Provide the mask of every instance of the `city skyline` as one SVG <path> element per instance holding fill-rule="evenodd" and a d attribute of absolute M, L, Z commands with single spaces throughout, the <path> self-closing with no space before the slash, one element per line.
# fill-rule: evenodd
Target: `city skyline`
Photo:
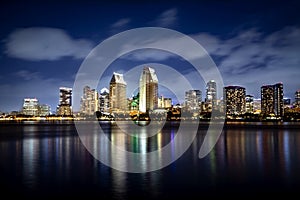
<path fill-rule="evenodd" d="M 227 90 L 243 89 L 244 108 L 238 109 L 246 111 L 246 102 L 251 96 L 251 103 L 254 100 L 263 100 L 263 94 L 266 93 L 267 98 L 265 98 L 266 103 L 270 106 L 270 102 L 274 101 L 274 105 L 279 103 L 275 103 L 275 94 L 276 88 L 280 88 L 280 93 L 282 101 L 282 108 L 285 99 L 284 94 L 284 87 L 282 82 L 273 84 L 263 85 L 260 88 L 260 98 L 256 98 L 252 95 L 247 93 L 247 88 L 239 85 L 229 85 L 222 88 L 223 91 L 220 99 L 215 97 L 215 80 L 211 80 L 206 83 L 205 93 L 198 89 L 190 90 L 185 90 L 185 97 L 181 102 L 174 103 L 173 99 L 167 96 L 157 95 L 157 101 L 162 98 L 166 98 L 167 100 L 171 100 L 171 105 L 175 106 L 177 104 L 184 106 L 193 105 L 192 107 L 196 107 L 195 102 L 190 103 L 188 99 L 194 97 L 198 99 L 197 104 L 202 102 L 205 103 L 211 103 L 212 100 L 224 100 L 226 103 Z M 97 111 L 100 111 L 101 94 L 104 95 L 102 101 L 107 98 L 106 102 L 107 106 L 104 112 L 108 112 L 108 107 L 111 113 L 113 107 L 109 100 L 110 99 L 115 99 L 119 101 L 123 99 L 124 102 L 133 97 L 125 95 L 127 84 L 123 74 L 114 72 L 111 79 L 108 90 L 105 86 L 99 91 L 91 88 L 87 85 L 83 87 L 83 94 L 81 97 L 80 110 L 74 110 L 74 112 L 85 112 L 89 110 L 87 114 L 91 114 Z M 73 113 L 72 102 L 72 88 L 61 86 L 59 89 L 58 103 L 56 106 L 56 114 L 62 112 L 61 116 L 65 113 Z M 25 101 L 36 101 L 35 105 L 39 105 L 39 100 L 35 97 L 27 97 L 22 98 L 23 104 L 19 110 L 13 110 L 9 112 L 19 111 L 23 113 Z M 294 97 L 289 99 L 290 105 L 294 104 L 300 104 L 300 89 L 294 92 Z M 158 82 L 154 69 L 150 67 L 145 67 L 141 74 L 140 81 L 140 85 L 147 85 L 141 81 L 146 68 L 151 70 L 154 75 L 154 80 Z M 281 113 L 284 111 L 278 110 L 280 106 L 275 106 L 278 108 L 266 108 L 270 111 L 266 112 L 268 113 L 272 112 L 269 110 L 274 110 L 273 113 Z M 124 105 L 116 109 L 120 111 L 129 109 L 127 103 L 123 103 Z M 110 95 L 115 90 L 114 94 L 118 94 L 117 98 Z M 154 108 L 159 108 L 158 101 L 157 106 L 151 107 L 150 111 Z M 41 105 L 48 106 L 47 102 L 43 102 Z M 62 105 L 63 111 L 58 111 Z M 82 111 L 83 105 L 87 108 Z M 208 99 L 207 96 L 214 96 Z M 123 87 L 125 91 L 120 91 Z M 279 96 L 276 101 L 279 102 Z M 273 90 L 265 92 L 265 90 Z M 120 84 L 121 88 L 117 85 Z M 158 91 L 159 87 L 155 90 Z M 53 113 L 51 110 L 48 112 Z M 213 86 L 209 85 L 213 83 Z M 105 102 L 101 103 L 105 105 Z"/>
<path fill-rule="evenodd" d="M 292 1 L 287 4 L 280 2 L 257 1 L 245 2 L 234 1 L 226 2 L 215 1 L 209 2 L 202 2 L 188 1 L 189 3 L 174 2 L 171 4 L 167 2 L 157 4 L 141 3 L 127 1 L 114 3 L 104 2 L 93 2 L 91 6 L 84 1 L 53 3 L 32 2 L 20 3 L 14 1 L 3 3 L 0 7 L 0 16 L 3 22 L 0 32 L 1 41 L 0 46 L 0 61 L 1 65 L 0 86 L 0 111 L 5 112 L 21 109 L 23 97 L 36 97 L 41 102 L 49 104 L 54 111 L 58 103 L 57 91 L 60 86 L 72 88 L 76 74 L 81 64 L 90 51 L 98 44 L 109 37 L 122 31 L 135 28 L 152 26 L 168 28 L 181 32 L 191 37 L 201 44 L 213 59 L 219 69 L 224 81 L 224 85 L 240 85 L 247 88 L 248 93 L 257 98 L 261 95 L 259 89 L 261 85 L 283 82 L 285 87 L 285 97 L 293 99 L 295 91 L 300 90 L 300 84 L 297 78 L 299 74 L 300 20 L 299 5 L 298 1 Z M 189 64 L 168 52 L 158 51 L 151 50 L 135 51 L 123 56 L 114 62 L 103 76 L 97 89 L 105 88 L 113 71 L 125 74 L 135 66 L 155 62 L 171 66 L 190 80 L 193 88 L 204 91 L 205 83 L 196 75 Z M 143 10 L 151 10 L 152 12 L 145 16 Z M 131 95 L 131 90 L 127 90 L 127 96 Z M 165 72 L 161 77 L 168 77 Z"/>

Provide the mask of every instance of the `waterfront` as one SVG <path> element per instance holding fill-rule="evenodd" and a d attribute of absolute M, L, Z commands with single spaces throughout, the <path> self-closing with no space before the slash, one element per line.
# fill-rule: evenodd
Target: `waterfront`
<path fill-rule="evenodd" d="M 161 170 L 139 174 L 119 172 L 104 165 L 92 157 L 82 144 L 77 134 L 75 126 L 72 122 L 55 123 L 43 122 L 23 122 L 21 123 L 0 123 L 0 177 L 1 193 L 13 196 L 39 197 L 62 196 L 70 197 L 87 196 L 120 199 L 132 199 L 133 197 L 143 199 L 164 199 L 181 197 L 198 199 L 202 196 L 239 197 L 257 196 L 264 194 L 272 196 L 280 193 L 289 196 L 297 193 L 300 185 L 300 137 L 298 123 L 293 123 L 291 127 L 287 122 L 284 127 L 272 124 L 264 125 L 258 123 L 246 124 L 233 123 L 226 127 L 211 153 L 202 159 L 197 158 L 205 133 L 206 125 L 202 124 L 194 141 L 188 150 L 175 162 Z M 103 129 L 111 141 L 119 142 L 124 140 L 129 151 L 138 152 L 148 152 L 160 148 L 169 143 L 176 133 L 179 122 L 168 122 L 163 131 L 150 139 L 146 143 L 136 142 L 133 136 L 124 135 L 112 122 L 100 122 Z M 109 155 L 113 152 L 109 149 L 105 149 Z M 101 148 L 106 148 L 104 144 L 99 143 Z M 126 163 L 125 159 L 119 163 Z"/>

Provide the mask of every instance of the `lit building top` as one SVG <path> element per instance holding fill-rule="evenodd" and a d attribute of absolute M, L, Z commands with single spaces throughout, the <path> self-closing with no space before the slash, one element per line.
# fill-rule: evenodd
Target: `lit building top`
<path fill-rule="evenodd" d="M 124 79 L 123 76 L 123 74 L 118 73 L 114 72 L 111 80 L 111 83 L 118 83 L 126 85 L 127 84 Z"/>

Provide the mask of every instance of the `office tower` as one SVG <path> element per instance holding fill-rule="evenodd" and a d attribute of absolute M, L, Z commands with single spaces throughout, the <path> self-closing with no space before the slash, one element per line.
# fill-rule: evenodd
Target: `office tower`
<path fill-rule="evenodd" d="M 300 90 L 299 90 L 295 92 L 295 105 L 300 106 Z"/>
<path fill-rule="evenodd" d="M 261 112 L 261 99 L 253 99 L 253 109 L 254 113 L 260 114 Z"/>
<path fill-rule="evenodd" d="M 202 94 L 200 90 L 189 90 L 185 92 L 185 108 L 190 111 L 197 111 L 195 110 L 199 111 L 201 104 L 202 98 Z"/>
<path fill-rule="evenodd" d="M 25 115 L 38 116 L 39 114 L 39 107 L 38 109 L 39 104 L 38 100 L 35 98 L 25 98 L 23 102 L 22 113 Z"/>
<path fill-rule="evenodd" d="M 144 67 L 144 68 L 140 77 L 139 94 L 139 111 L 142 112 L 147 112 L 150 110 L 156 109 L 158 106 L 158 79 L 157 77 L 154 69 L 149 67 Z"/>
<path fill-rule="evenodd" d="M 99 110 L 102 112 L 107 112 L 105 113 L 109 112 L 109 90 L 107 88 L 103 88 L 100 90 L 99 101 Z"/>
<path fill-rule="evenodd" d="M 114 72 L 110 82 L 109 100 L 110 106 L 110 112 L 123 112 L 127 110 L 127 106 L 126 89 L 127 85 L 125 81 L 124 82 L 123 74 L 116 73 Z"/>
<path fill-rule="evenodd" d="M 236 86 L 226 86 L 228 87 L 224 87 L 224 99 L 226 115 L 237 115 L 244 114 L 245 112 L 245 102 L 246 92 L 244 87 Z"/>
<path fill-rule="evenodd" d="M 254 111 L 254 97 L 251 95 L 246 95 L 245 100 L 245 109 L 246 113 L 253 113 Z"/>
<path fill-rule="evenodd" d="M 162 96 L 161 95 L 158 99 L 158 108 L 168 108 L 172 107 L 172 99 L 170 98 L 166 98 Z"/>
<path fill-rule="evenodd" d="M 47 116 L 51 114 L 51 107 L 50 106 L 46 104 L 41 104 L 43 105 L 39 105 L 39 115 L 42 116 Z"/>
<path fill-rule="evenodd" d="M 216 99 L 217 101 L 217 89 L 216 82 L 213 80 L 209 80 L 211 81 L 207 82 L 206 87 L 206 97 L 205 101 L 211 103 L 215 101 Z"/>
<path fill-rule="evenodd" d="M 60 90 L 59 103 L 58 107 L 57 108 L 57 114 L 60 115 L 72 115 L 72 88 L 62 87 L 60 87 L 59 90 Z"/>
<path fill-rule="evenodd" d="M 96 111 L 99 111 L 99 96 L 98 92 L 94 89 L 91 89 L 89 86 L 85 86 L 83 89 L 83 95 L 81 98 L 81 102 L 80 113 L 86 115 L 94 115 Z"/>
<path fill-rule="evenodd" d="M 282 117 L 283 115 L 283 85 L 282 83 L 278 83 L 274 85 L 265 85 L 261 87 L 261 112 L 264 114 L 268 114 L 266 115 L 272 114 L 277 115 L 275 116 Z"/>

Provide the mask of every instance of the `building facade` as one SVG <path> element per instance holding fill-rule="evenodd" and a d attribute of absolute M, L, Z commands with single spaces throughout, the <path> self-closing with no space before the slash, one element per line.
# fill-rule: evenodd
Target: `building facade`
<path fill-rule="evenodd" d="M 282 83 L 278 83 L 274 85 L 265 85 L 261 87 L 261 110 L 262 114 L 271 115 L 273 114 L 274 115 L 278 117 L 283 117 L 284 110 L 283 93 L 283 85 Z"/>
<path fill-rule="evenodd" d="M 116 73 L 114 72 L 110 82 L 109 97 L 110 112 L 112 113 L 115 112 L 123 112 L 127 111 L 127 105 L 126 90 L 127 84 L 124 79 L 123 76 L 123 74 Z"/>
<path fill-rule="evenodd" d="M 207 82 L 206 87 L 206 95 L 205 102 L 210 103 L 211 103 L 217 100 L 217 89 L 216 82 L 213 80 L 209 80 L 211 81 Z"/>
<path fill-rule="evenodd" d="M 251 95 L 246 95 L 245 100 L 245 112 L 248 113 L 253 113 L 254 111 L 254 97 Z"/>
<path fill-rule="evenodd" d="M 99 96 L 98 92 L 94 89 L 92 89 L 88 86 L 85 86 L 83 89 L 83 95 L 81 98 L 80 113 L 86 115 L 94 115 L 96 111 L 99 111 Z"/>
<path fill-rule="evenodd" d="M 295 100 L 294 104 L 298 107 L 300 106 L 300 90 L 297 90 L 295 93 Z"/>
<path fill-rule="evenodd" d="M 139 111 L 144 113 L 154 109 L 158 108 L 158 79 L 154 69 L 149 67 L 144 67 L 144 68 L 140 77 L 139 90 Z"/>
<path fill-rule="evenodd" d="M 189 111 L 199 111 L 201 106 L 202 98 L 202 92 L 199 90 L 189 90 L 185 92 L 185 109 Z"/>
<path fill-rule="evenodd" d="M 39 102 L 37 98 L 25 98 L 23 101 L 22 114 L 27 115 L 34 116 L 38 116 L 39 114 Z"/>
<path fill-rule="evenodd" d="M 172 99 L 170 98 L 166 98 L 162 96 L 161 95 L 158 99 L 158 108 L 168 108 L 172 107 Z"/>
<path fill-rule="evenodd" d="M 225 111 L 227 116 L 230 115 L 240 115 L 245 113 L 246 103 L 246 91 L 244 87 L 236 86 L 226 86 L 228 87 L 224 87 L 224 97 Z"/>
<path fill-rule="evenodd" d="M 72 115 L 72 88 L 64 87 L 60 87 L 59 90 L 60 91 L 59 96 L 59 104 L 57 108 L 57 114 L 60 115 Z"/>
<path fill-rule="evenodd" d="M 107 88 L 103 88 L 100 90 L 99 101 L 99 111 L 101 112 L 108 113 L 109 111 L 109 90 Z"/>

